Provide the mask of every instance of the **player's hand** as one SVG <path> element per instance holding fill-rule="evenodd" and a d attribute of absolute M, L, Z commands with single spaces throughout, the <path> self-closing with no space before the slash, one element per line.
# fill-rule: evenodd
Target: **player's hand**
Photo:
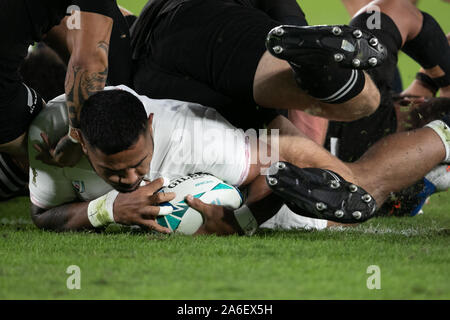
<path fill-rule="evenodd" d="M 166 202 L 173 200 L 175 197 L 175 193 L 171 192 L 169 193 L 157 192 L 164 184 L 164 178 L 159 178 L 144 186 L 140 187 L 136 190 L 130 193 L 119 193 L 114 203 L 114 218 L 115 222 L 126 225 L 138 225 L 146 229 L 153 230 L 163 233 L 171 233 L 170 229 L 163 227 L 157 223 L 156 218 L 159 215 L 166 215 L 170 213 L 170 207 L 162 207 L 165 212 L 161 212 L 160 204 Z"/>
<path fill-rule="evenodd" d="M 426 100 L 426 98 L 422 96 L 414 97 L 408 96 L 404 96 L 406 97 L 402 97 L 402 98 L 399 102 L 398 101 L 399 105 L 406 107 L 407 106 L 411 106 L 416 107 L 425 102 Z"/>
<path fill-rule="evenodd" d="M 83 153 L 80 143 L 73 143 L 67 135 L 61 138 L 55 146 L 50 143 L 47 133 L 41 132 L 42 144 L 34 144 L 33 146 L 38 152 L 36 159 L 41 161 L 46 164 L 61 167 L 71 167 L 75 165 L 80 159 Z"/>
<path fill-rule="evenodd" d="M 195 234 L 210 234 L 225 235 L 236 234 L 239 230 L 233 211 L 228 209 L 223 206 L 215 205 L 211 204 L 207 204 L 197 198 L 192 197 L 192 195 L 188 195 L 186 198 L 186 203 L 192 208 L 200 212 L 203 216 L 205 221 L 204 223 Z"/>

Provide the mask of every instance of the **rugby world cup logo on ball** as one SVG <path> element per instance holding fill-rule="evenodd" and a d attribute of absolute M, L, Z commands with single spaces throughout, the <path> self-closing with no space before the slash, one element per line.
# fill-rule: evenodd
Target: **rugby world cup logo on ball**
<path fill-rule="evenodd" d="M 194 198 L 198 198 L 208 204 L 214 204 L 224 206 L 232 209 L 236 209 L 240 207 L 243 201 L 242 196 L 238 189 L 231 185 L 212 175 L 205 173 L 196 173 L 171 180 L 168 186 L 162 188 L 159 192 L 173 192 L 177 195 L 172 201 L 161 204 L 161 206 L 170 206 L 173 210 L 171 214 L 157 217 L 157 221 L 160 225 L 168 228 L 177 233 L 191 235 L 195 233 L 204 222 L 204 218 L 202 214 L 189 206 L 185 201 L 185 197 L 190 193 Z"/>

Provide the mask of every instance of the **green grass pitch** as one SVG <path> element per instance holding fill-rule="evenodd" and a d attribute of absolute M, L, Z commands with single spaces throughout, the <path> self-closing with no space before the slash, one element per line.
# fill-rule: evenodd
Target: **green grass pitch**
<path fill-rule="evenodd" d="M 253 237 L 216 237 L 158 236 L 111 228 L 106 233 L 52 233 L 38 230 L 30 221 L 28 198 L 19 198 L 0 204 L 0 299 L 296 299 L 450 299 L 449 247 L 450 223 L 450 192 L 435 195 L 425 207 L 425 214 L 412 218 L 376 218 L 355 228 L 318 231 L 260 231 Z M 338 0 L 326 0 L 326 10 L 323 1 L 303 0 L 301 3 L 311 24 L 346 23 L 348 16 Z M 446 32 L 450 32 L 449 5 L 437 0 L 421 0 L 421 7 L 435 16 Z M 67 283 L 70 274 L 65 272 L 70 265 L 79 266 L 81 273 L 81 289 L 68 290 Z M 408 83 L 419 68 L 403 54 L 400 63 L 404 82 Z M 368 289 L 367 282 L 371 274 L 366 271 L 373 265 L 379 266 L 381 289 Z M 145 1 L 118 1 L 137 14 Z"/>

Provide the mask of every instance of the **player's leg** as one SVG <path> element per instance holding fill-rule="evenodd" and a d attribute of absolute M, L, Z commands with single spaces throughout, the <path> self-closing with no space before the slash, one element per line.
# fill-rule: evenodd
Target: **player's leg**
<path fill-rule="evenodd" d="M 336 221 L 349 222 L 355 222 L 367 220 L 375 214 L 375 205 L 380 206 L 391 192 L 397 192 L 411 185 L 423 177 L 442 161 L 450 162 L 450 139 L 448 135 L 450 119 L 446 118 L 445 122 L 432 123 L 432 128 L 424 128 L 411 132 L 400 133 L 386 137 L 375 145 L 358 161 L 354 163 L 342 163 L 319 147 L 302 140 L 289 137 L 286 141 L 288 150 L 295 150 L 284 155 L 283 143 L 280 139 L 280 153 L 294 164 L 285 163 L 280 167 L 273 166 L 274 171 L 269 175 L 267 180 L 268 184 L 275 193 L 284 199 L 290 208 L 305 215 L 304 210 L 317 217 Z M 305 150 L 304 155 L 296 150 Z M 415 165 L 411 170 L 411 163 Z M 315 168 L 321 169 L 308 169 L 308 167 Z"/>
<path fill-rule="evenodd" d="M 275 215 L 280 209 L 284 203 L 283 199 L 271 191 L 266 182 L 265 174 L 270 165 L 279 160 L 284 161 L 291 161 L 303 166 L 324 165 L 325 161 L 320 161 L 328 157 L 328 153 L 309 139 L 304 136 L 288 119 L 283 116 L 277 116 L 269 125 L 268 140 L 259 140 L 258 143 L 250 143 L 251 163 L 247 177 L 243 183 L 246 188 L 245 194 L 247 195 L 245 203 L 251 210 L 259 226 Z M 330 166 L 337 169 L 341 172 L 345 171 L 351 176 L 350 170 L 347 169 L 344 164 L 334 159 L 329 159 Z M 296 212 L 303 217 L 319 218 L 317 215 L 312 215 L 307 212 Z M 327 226 L 343 225 L 339 223 L 325 223 L 321 222 L 317 224 L 323 228 Z M 279 130 L 279 140 L 271 136 L 271 129 L 275 129 Z M 289 223 L 282 225 L 285 227 L 289 226 L 294 227 L 296 219 L 289 219 Z M 277 147 L 270 146 L 271 143 L 276 143 Z M 285 208 L 284 212 L 291 210 Z M 267 155 L 262 158 L 262 154 Z M 272 154 L 276 151 L 276 155 Z"/>
<path fill-rule="evenodd" d="M 419 10 L 408 0 L 400 0 L 396 1 L 386 0 L 374 0 L 367 5 L 361 8 L 355 15 L 355 17 L 364 13 L 373 14 L 375 9 L 381 11 L 380 24 L 379 26 L 382 30 L 385 19 L 383 17 L 387 15 L 395 24 L 402 37 L 402 46 L 408 41 L 415 38 L 418 34 L 420 32 L 423 19 Z M 373 30 L 379 29 L 377 27 Z"/>
<path fill-rule="evenodd" d="M 18 70 L 23 59 L 26 55 L 28 46 L 24 43 L 18 43 L 5 39 L 2 51 L 0 53 L 0 115 L 0 152 L 6 153 L 22 161 L 27 160 L 27 147 L 26 134 L 29 124 L 34 117 L 42 109 L 43 103 L 42 98 L 32 89 L 22 83 Z"/>
<path fill-rule="evenodd" d="M 42 104 L 35 92 L 22 84 L 18 70 L 23 60 L 27 56 L 28 45 L 32 43 L 31 36 L 31 20 L 23 18 L 23 13 L 27 11 L 22 2 L 14 1 L 12 2 L 0 2 L 0 37 L 1 41 L 0 60 L 0 151 L 10 155 L 25 158 L 26 156 L 26 144 L 25 133 L 33 115 L 37 114 Z"/>
<path fill-rule="evenodd" d="M 398 128 L 397 121 L 403 127 L 406 119 L 409 124 L 417 118 L 411 113 L 405 111 L 405 107 L 395 108 L 391 98 L 391 94 L 397 60 L 397 54 L 407 39 L 415 36 L 421 23 L 418 17 L 418 10 L 403 1 L 374 1 L 359 11 L 350 23 L 351 26 L 363 29 L 367 29 L 373 19 L 374 10 L 381 10 L 378 17 L 379 27 L 370 31 L 387 47 L 388 56 L 383 65 L 368 71 L 381 93 L 381 104 L 378 110 L 371 116 L 351 123 L 331 123 L 328 135 L 339 139 L 337 151 L 339 157 L 345 161 L 355 161 L 374 143 L 386 135 L 394 133 Z M 419 128 L 431 120 L 428 116 L 428 121 L 418 126 L 410 127 L 408 129 Z M 358 143 L 353 142 L 357 139 Z"/>
<path fill-rule="evenodd" d="M 295 109 L 302 110 L 312 115 L 326 118 L 331 120 L 346 121 L 352 121 L 368 115 L 374 112 L 378 106 L 380 99 L 379 91 L 368 75 L 364 72 L 358 73 L 357 80 L 352 88 L 356 89 L 349 95 L 356 94 L 348 100 L 342 103 L 336 104 L 324 103 L 310 95 L 300 88 L 293 75 L 292 67 L 285 61 L 276 58 L 266 51 L 259 61 L 256 71 L 253 84 L 253 93 L 256 101 L 259 105 L 270 108 L 276 107 L 286 109 Z M 351 78 L 349 76 L 337 91 L 341 90 L 348 83 Z M 311 81 L 311 83 L 321 83 L 319 78 Z M 329 79 L 329 75 L 324 75 L 321 79 Z M 318 75 L 318 73 L 310 73 L 308 72 L 304 74 Z"/>
<path fill-rule="evenodd" d="M 437 192 L 441 192 L 450 187 L 450 173 L 447 169 L 447 165 L 442 165 L 435 168 L 431 171 L 422 179 L 415 184 L 398 193 L 391 194 L 380 210 L 379 214 L 385 215 L 406 216 L 414 216 L 423 211 L 422 208 L 428 197 Z M 422 127 L 433 120 L 441 118 L 450 111 L 450 98 L 429 98 L 399 97 L 395 102 L 395 109 L 397 121 L 397 132 L 406 131 Z"/>
<path fill-rule="evenodd" d="M 33 118 L 39 113 L 43 106 L 43 99 L 49 100 L 59 95 L 64 93 L 64 83 L 66 68 L 64 64 L 59 58 L 57 54 L 47 47 L 35 47 L 24 60 L 20 62 L 20 69 L 15 71 L 13 66 L 10 66 L 10 71 L 0 75 L 0 110 L 2 114 L 0 118 L 0 150 L 12 156 L 18 161 L 25 164 L 28 164 L 27 151 L 27 143 L 26 134 L 29 125 Z M 17 61 L 17 69 L 20 59 L 20 54 L 3 61 Z M 26 46 L 23 51 L 27 52 Z M 42 80 L 47 78 L 47 82 Z"/>
<path fill-rule="evenodd" d="M 356 13 L 369 4 L 372 0 L 342 0 L 342 2 L 346 8 L 351 17 L 354 17 Z M 401 93 L 403 90 L 403 85 L 399 69 L 398 70 L 398 66 L 394 71 L 394 76 L 393 81 L 390 85 L 395 93 Z M 380 38 L 380 40 L 385 46 L 386 44 L 383 38 Z M 392 52 L 388 47 L 388 55 Z M 395 56 L 397 55 L 398 49 L 395 49 Z M 381 35 L 383 36 L 386 33 L 382 31 Z M 381 28 L 385 27 L 384 24 L 380 25 Z M 371 7 L 372 16 L 374 12 Z M 381 34 L 376 34 L 378 38 Z M 387 62 L 382 65 L 385 66 Z M 379 84 L 376 85 L 380 88 Z M 365 26 L 367 27 L 367 22 Z M 371 31 L 373 32 L 373 28 Z M 399 36 L 400 38 L 400 33 Z"/>
<path fill-rule="evenodd" d="M 439 88 L 441 88 L 441 94 L 447 95 L 450 91 L 450 47 L 445 34 L 435 19 L 430 15 L 417 9 L 410 1 L 406 0 L 393 1 L 385 0 L 377 0 L 369 4 L 378 6 L 381 10 L 395 22 L 402 36 L 403 46 L 402 50 L 414 59 L 425 69 L 425 73 L 430 76 Z"/>
<path fill-rule="evenodd" d="M 419 180 L 423 177 L 441 162 L 446 159 L 446 151 L 442 141 L 436 133 L 436 132 L 429 128 L 424 128 L 413 131 L 400 133 L 386 137 L 375 145 L 364 154 L 362 158 L 353 164 L 349 164 L 355 174 L 359 177 L 362 184 L 381 203 L 385 200 L 389 193 L 400 191 L 404 188 Z M 410 164 L 414 164 L 414 168 L 412 171 Z"/>
<path fill-rule="evenodd" d="M 362 119 L 348 123 L 340 122 L 331 122 L 329 128 L 328 135 L 325 145 L 329 148 L 332 140 L 337 141 L 335 151 L 335 155 L 344 161 L 352 162 L 356 160 L 371 146 L 378 140 L 387 135 L 396 132 L 396 117 L 392 100 L 392 86 L 398 59 L 398 52 L 401 48 L 403 40 L 401 30 L 409 27 L 401 25 L 400 30 L 396 23 L 386 13 L 393 9 L 389 8 L 378 8 L 382 10 L 379 14 L 379 29 L 374 29 L 369 31 L 387 48 L 387 56 L 383 64 L 367 71 L 380 91 L 381 97 L 380 107 L 371 115 Z M 368 27 L 373 19 L 373 12 L 371 13 L 365 8 L 351 20 L 350 25 L 361 30 L 368 30 Z"/>
<path fill-rule="evenodd" d="M 323 145 L 325 141 L 326 137 L 327 130 L 329 122 L 327 119 L 320 117 L 313 116 L 305 112 L 298 110 L 289 110 L 289 120 L 302 132 L 309 138 L 318 144 Z"/>
<path fill-rule="evenodd" d="M 417 37 L 423 27 L 428 24 L 423 19 L 421 12 L 408 2 L 409 1 L 374 1 L 367 7 L 362 9 L 359 14 L 352 21 L 352 25 L 365 26 L 368 15 L 365 11 L 374 5 L 381 10 L 380 19 L 380 28 L 372 31 L 383 43 L 388 44 L 388 54 L 395 53 L 404 45 L 408 46 L 409 41 Z M 449 110 L 445 101 L 432 100 L 424 101 L 416 101 L 419 99 L 412 99 L 413 103 L 403 100 L 402 105 L 395 103 L 395 113 L 382 105 L 377 112 L 381 118 L 383 112 L 387 115 L 391 112 L 392 118 L 386 118 L 385 122 L 375 125 L 375 121 L 382 118 L 373 119 L 375 127 L 369 124 L 361 139 L 373 138 L 372 143 L 395 129 L 399 131 L 409 130 L 421 127 L 433 119 L 439 118 Z M 413 186 L 393 196 L 393 200 L 391 207 L 384 206 L 382 211 L 396 214 L 416 214 L 419 210 L 430 190 L 438 190 L 434 188 L 430 188 L 436 180 L 433 175 L 428 179 L 422 179 Z M 398 59 L 390 55 L 385 64 L 376 70 L 371 71 L 371 75 L 381 91 L 390 83 L 392 72 L 385 69 L 390 67 L 390 63 Z M 445 46 L 444 34 L 435 23 L 436 39 L 441 46 Z M 417 86 L 408 88 L 404 93 L 416 95 L 423 92 L 415 90 Z M 341 128 L 353 139 L 359 131 L 352 131 L 348 128 Z M 344 154 L 347 149 L 352 148 L 352 144 L 344 144 L 340 150 Z M 432 47 L 413 48 L 416 51 L 430 50 Z M 435 92 L 439 89 L 434 83 L 431 87 L 436 87 Z M 385 104 L 393 104 L 386 101 Z M 341 125 L 345 127 L 346 123 Z"/>
<path fill-rule="evenodd" d="M 213 90 L 249 105 L 256 104 L 266 108 L 307 110 L 311 105 L 316 105 L 318 114 L 346 120 L 358 118 L 367 113 L 366 105 L 370 104 L 369 110 L 373 111 L 378 103 L 377 89 L 373 86 L 371 93 L 367 84 L 363 95 L 368 101 L 359 100 L 348 112 L 333 105 L 323 104 L 298 88 L 292 74 L 292 70 L 287 62 L 271 57 L 266 51 L 264 43 L 267 33 L 279 23 L 260 10 L 221 1 L 193 1 L 185 3 L 177 9 L 164 15 L 151 29 L 152 38 L 143 37 L 139 47 L 151 47 L 151 51 L 144 52 L 158 67 L 183 78 L 192 79 L 207 85 Z M 134 26 L 144 25 L 145 15 L 141 15 Z M 166 86 L 167 94 L 171 97 L 170 86 Z M 353 108 L 364 109 L 353 113 Z M 235 111 L 237 118 L 240 111 Z M 268 89 L 271 95 L 266 95 Z M 331 112 L 325 110 L 331 107 Z M 338 113 L 332 109 L 339 109 Z"/>
<path fill-rule="evenodd" d="M 331 155 L 324 149 L 305 136 L 285 117 L 279 116 L 270 124 L 270 128 L 280 128 L 278 144 L 278 149 L 274 152 L 278 152 L 278 157 L 269 154 L 270 163 L 264 163 L 261 159 L 261 147 L 265 151 L 271 152 L 272 148 L 265 147 L 265 141 L 260 141 L 257 146 L 251 143 L 251 151 L 252 155 L 257 155 L 255 164 L 253 160 L 247 179 L 244 184 L 250 183 L 248 203 L 253 212 L 258 212 L 258 216 L 255 216 L 259 224 L 274 216 L 281 204 L 279 199 L 283 199 L 285 203 L 289 206 L 289 197 L 284 197 L 283 194 L 272 193 L 266 181 L 266 177 L 267 171 L 261 171 L 268 168 L 277 159 L 291 163 L 299 167 L 306 168 L 321 168 L 331 170 L 340 174 L 348 181 L 356 181 L 357 177 L 353 174 L 351 169 L 347 165 Z M 331 220 L 312 211 L 303 208 L 290 208 L 299 215 L 316 218 Z M 258 203 L 259 200 L 269 198 L 269 202 Z M 291 185 L 285 190 L 295 190 Z M 270 139 L 269 142 L 275 142 Z M 272 206 L 279 206 L 275 208 Z"/>
<path fill-rule="evenodd" d="M 448 164 L 440 164 L 432 170 L 422 179 L 413 185 L 397 193 L 391 193 L 385 202 L 378 211 L 377 215 L 384 216 L 415 216 L 423 212 L 423 207 L 430 196 L 436 193 L 447 191 L 450 187 L 450 170 Z"/>
<path fill-rule="evenodd" d="M 17 158 L 18 160 L 27 162 L 27 144 L 26 133 L 31 120 L 39 113 L 45 103 L 40 96 L 32 89 L 19 82 L 15 87 L 0 92 L 0 112 L 2 115 L 0 118 L 0 152 L 6 153 Z"/>
<path fill-rule="evenodd" d="M 381 63 L 385 52 L 379 44 L 369 43 L 372 38 L 371 33 L 342 26 L 324 26 L 310 27 L 280 26 L 270 31 L 266 44 L 268 51 L 278 58 L 288 61 L 294 72 L 297 84 L 310 95 L 316 98 L 321 102 L 329 104 L 343 104 L 366 115 L 373 113 L 378 105 L 370 106 L 371 100 L 359 100 L 355 97 L 364 98 L 368 91 L 363 91 L 367 80 L 363 72 L 355 69 L 370 67 Z M 353 120 L 362 117 L 357 115 Z M 347 47 L 343 47 L 341 43 L 345 43 Z M 340 68 L 345 65 L 348 69 Z M 357 105 L 351 105 L 355 101 Z"/>
<path fill-rule="evenodd" d="M 304 13 L 296 0 L 282 0 L 276 1 L 268 0 L 256 1 L 257 7 L 265 12 L 273 19 L 285 25 L 291 25 L 304 26 L 308 24 Z M 324 118 L 313 116 L 303 111 L 296 109 L 290 109 L 288 112 L 288 119 L 302 132 L 308 137 L 319 144 L 323 144 L 327 129 L 328 121 Z"/>
<path fill-rule="evenodd" d="M 332 155 L 325 149 L 307 137 L 301 132 L 289 121 L 284 117 L 280 116 L 273 120 L 269 128 L 280 128 L 279 135 L 279 158 L 282 160 L 303 168 L 317 168 L 326 169 L 338 172 L 344 179 L 357 183 L 358 178 L 353 172 L 347 163 L 341 161 Z"/>

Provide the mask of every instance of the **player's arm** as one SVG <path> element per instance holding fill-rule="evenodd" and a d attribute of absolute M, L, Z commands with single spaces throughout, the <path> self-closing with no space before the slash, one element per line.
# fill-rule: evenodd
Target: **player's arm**
<path fill-rule="evenodd" d="M 57 231 L 75 231 L 94 228 L 90 222 L 86 213 L 89 202 L 80 202 L 78 203 L 72 203 L 49 209 L 44 209 L 39 207 L 32 203 L 31 206 L 31 216 L 32 220 L 37 227 L 41 229 Z"/>
<path fill-rule="evenodd" d="M 81 148 L 77 142 L 78 138 L 77 130 L 73 128 L 79 127 L 78 117 L 82 106 L 85 100 L 91 95 L 101 90 L 105 87 L 108 74 L 108 61 L 109 45 L 113 22 L 112 18 L 97 13 L 80 11 L 80 27 L 69 28 L 66 33 L 66 42 L 71 54 L 68 64 L 65 83 L 65 89 L 69 119 L 69 133 L 58 142 L 53 151 L 51 164 L 62 166 L 72 166 L 77 163 L 82 153 Z"/>
<path fill-rule="evenodd" d="M 68 17 L 64 17 L 61 21 L 59 25 L 54 26 L 48 33 L 44 35 L 43 40 L 46 44 L 56 52 L 66 65 L 67 65 L 70 59 L 72 48 L 69 47 L 66 40 L 68 31 L 67 26 L 67 21 Z"/>
<path fill-rule="evenodd" d="M 77 128 L 79 125 L 78 119 L 79 113 L 84 102 L 91 95 L 98 91 L 103 90 L 106 82 L 108 71 L 108 57 L 110 37 L 113 23 L 112 18 L 95 13 L 89 12 L 80 12 L 81 22 L 81 28 L 67 31 L 67 42 L 72 51 L 68 66 L 66 78 L 65 88 L 70 125 Z"/>
<path fill-rule="evenodd" d="M 160 193 L 156 192 L 163 186 L 163 179 L 157 179 L 145 186 L 131 193 L 119 193 L 115 190 L 111 191 L 104 195 L 90 201 L 67 203 L 47 209 L 41 207 L 34 203 L 31 204 L 31 216 L 33 221 L 38 228 L 56 231 L 77 231 L 104 227 L 112 223 L 117 223 L 125 225 L 137 225 L 150 230 L 154 230 L 164 233 L 169 233 L 170 230 L 159 225 L 155 220 L 158 215 L 171 213 L 169 212 L 161 212 L 162 208 L 169 210 L 168 208 L 159 206 L 159 204 L 172 200 L 175 196 L 173 193 Z M 36 202 L 36 197 L 31 193 L 32 201 Z"/>
<path fill-rule="evenodd" d="M 222 206 L 210 204 L 206 204 L 197 198 L 187 197 L 186 200 L 187 204 L 198 211 L 202 212 L 205 218 L 205 222 L 195 234 L 208 234 L 227 235 L 239 233 L 240 234 L 251 234 L 262 224 L 274 216 L 279 210 L 283 204 L 282 200 L 272 193 L 265 180 L 265 175 L 261 174 L 262 170 L 269 167 L 270 163 L 268 164 L 261 163 L 261 158 L 257 156 L 256 163 L 251 163 L 247 177 L 241 185 L 248 188 L 247 197 L 245 203 L 235 211 Z M 260 141 L 256 144 L 251 144 L 251 149 L 250 153 L 254 155 L 260 155 L 267 150 L 267 159 L 279 156 L 272 154 L 272 148 L 266 145 L 265 141 Z M 284 160 L 282 157 L 277 160 Z"/>
<path fill-rule="evenodd" d="M 116 54 L 112 54 L 109 61 L 108 59 L 110 43 L 115 42 L 115 53 L 121 52 L 126 56 L 129 43 L 126 41 L 120 44 L 117 42 L 119 37 L 127 37 L 128 26 L 123 16 L 131 16 L 131 12 L 117 6 L 116 1 L 106 0 L 99 1 L 77 0 L 74 2 L 79 5 L 81 10 L 80 15 L 80 28 L 68 28 L 67 35 L 67 44 L 69 48 L 72 48 L 71 55 L 68 65 L 65 87 L 69 117 L 69 124 L 73 127 L 78 127 L 78 117 L 85 100 L 98 91 L 102 91 L 105 86 L 108 75 L 108 61 L 113 65 L 120 66 L 123 61 L 126 57 Z M 113 33 L 113 23 L 119 31 Z M 114 39 L 110 40 L 113 35 Z"/>
<path fill-rule="evenodd" d="M 429 97 L 434 97 L 441 89 L 440 96 L 443 97 L 449 97 L 448 91 L 449 86 L 444 88 L 440 88 L 438 84 L 432 78 L 438 78 L 441 74 L 438 68 L 428 69 L 420 68 L 419 72 L 417 73 L 415 78 L 407 89 L 402 92 L 402 95 L 408 96 Z M 450 46 L 450 33 L 446 35 L 448 42 Z"/>
<path fill-rule="evenodd" d="M 69 17 L 67 16 L 61 20 L 60 24 L 53 27 L 48 33 L 44 35 L 43 40 L 47 45 L 57 52 L 66 65 L 68 64 L 73 48 L 70 46 L 74 43 L 68 43 L 67 33 L 69 32 L 68 25 L 68 21 Z M 130 27 L 137 18 L 132 12 L 121 6 L 117 6 Z M 120 63 L 120 61 L 117 62 Z"/>
<path fill-rule="evenodd" d="M 250 235 L 262 224 L 274 216 L 280 209 L 283 204 L 282 200 L 272 193 L 265 182 L 265 176 L 258 176 L 249 186 L 248 198 L 243 206 L 236 210 L 232 210 L 223 206 L 203 203 L 200 199 L 189 196 L 186 199 L 187 204 L 191 207 L 202 213 L 205 218 L 205 222 L 196 233 L 197 235 L 204 234 L 215 234 L 219 235 L 244 234 Z"/>
<path fill-rule="evenodd" d="M 437 92 L 439 91 L 439 87 L 435 84 L 431 76 L 425 69 L 421 68 L 416 75 L 416 77 L 409 86 L 409 87 L 402 92 L 402 95 L 406 96 L 427 97 L 432 97 L 436 96 Z"/>

